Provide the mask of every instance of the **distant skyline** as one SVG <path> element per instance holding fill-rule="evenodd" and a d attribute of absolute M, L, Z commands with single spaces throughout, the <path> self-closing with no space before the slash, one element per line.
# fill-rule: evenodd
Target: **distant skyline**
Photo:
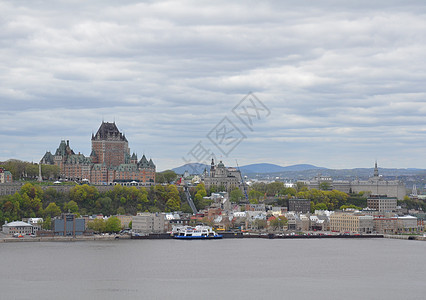
<path fill-rule="evenodd" d="M 46 151 L 54 152 L 62 140 L 69 140 L 73 150 L 89 157 L 91 149 L 91 134 L 97 131 L 102 122 L 115 122 L 128 139 L 131 152 L 152 158 L 159 172 L 181 166 L 187 161 L 209 163 L 211 151 L 228 166 L 264 163 L 282 165 L 309 164 L 333 169 L 371 168 L 376 160 L 382 168 L 426 168 L 426 4 L 422 1 L 296 1 L 263 1 L 259 3 L 242 1 L 65 1 L 55 2 L 21 1 L 0 1 L 0 140 L 0 161 L 11 159 L 39 162 Z M 225 127 L 232 130 L 231 136 L 221 136 Z M 194 159 L 194 151 L 205 158 L 202 162 Z M 250 110 L 250 103 L 254 103 L 259 110 Z M 248 118 L 241 117 L 247 108 Z"/>

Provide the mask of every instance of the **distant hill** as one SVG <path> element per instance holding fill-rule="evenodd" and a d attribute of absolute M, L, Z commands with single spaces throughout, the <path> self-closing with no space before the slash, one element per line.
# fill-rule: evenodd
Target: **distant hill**
<path fill-rule="evenodd" d="M 266 163 L 261 163 L 259 164 L 252 164 L 240 167 L 241 172 L 245 174 L 257 173 L 261 174 L 268 173 L 277 173 L 282 172 L 299 171 L 314 170 L 321 169 L 325 169 L 327 168 L 318 167 L 308 164 L 300 164 L 284 167 L 278 165 Z"/>
<path fill-rule="evenodd" d="M 273 173 L 310 170 L 327 169 L 325 168 L 317 167 L 313 165 L 305 164 L 301 164 L 284 167 L 275 164 L 263 163 L 258 164 L 253 164 L 242 166 L 241 165 L 240 169 L 243 174 L 251 174 L 255 173 L 260 174 Z M 189 163 L 191 164 L 186 164 L 182 166 L 172 169 L 176 174 L 183 174 L 186 170 L 191 174 L 202 174 L 206 167 L 209 172 L 210 165 L 203 164 L 197 163 Z"/>
<path fill-rule="evenodd" d="M 189 163 L 176 168 L 171 169 L 177 174 L 184 174 L 185 171 L 187 171 L 191 174 L 201 174 L 203 173 L 205 168 L 207 168 L 208 171 L 209 169 L 211 167 L 205 164 L 197 163 Z"/>

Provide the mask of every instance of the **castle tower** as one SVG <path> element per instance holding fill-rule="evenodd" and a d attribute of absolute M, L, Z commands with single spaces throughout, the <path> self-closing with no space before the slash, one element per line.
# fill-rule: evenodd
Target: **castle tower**
<path fill-rule="evenodd" d="M 108 167 L 115 167 L 125 163 L 126 155 L 129 155 L 130 151 L 128 147 L 128 142 L 126 138 L 118 129 L 115 123 L 102 122 L 102 123 L 96 134 L 93 136 L 92 134 L 92 150 L 93 156 L 97 158 L 97 162 L 100 164 L 104 164 Z"/>

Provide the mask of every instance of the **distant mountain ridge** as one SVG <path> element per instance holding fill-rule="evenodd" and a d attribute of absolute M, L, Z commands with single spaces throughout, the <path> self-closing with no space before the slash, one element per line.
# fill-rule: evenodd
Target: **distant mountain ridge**
<path fill-rule="evenodd" d="M 285 172 L 299 171 L 314 170 L 325 170 L 326 168 L 316 166 L 308 164 L 300 164 L 284 167 L 275 164 L 265 163 L 259 163 L 257 164 L 252 164 L 239 167 L 243 174 L 251 174 L 255 173 L 260 174 L 274 173 Z M 190 163 L 179 167 L 171 169 L 178 174 L 183 174 L 186 170 L 191 174 L 202 174 L 205 168 L 208 170 L 210 169 L 210 165 L 203 164 L 199 163 Z"/>
<path fill-rule="evenodd" d="M 179 167 L 173 168 L 172 171 L 173 171 L 177 174 L 184 174 L 185 171 L 187 171 L 191 174 L 201 174 L 203 173 L 205 168 L 211 168 L 208 165 L 199 163 L 189 163 Z"/>
<path fill-rule="evenodd" d="M 326 169 L 326 168 L 314 166 L 315 165 L 305 164 L 300 164 L 283 167 L 275 164 L 264 163 L 261 163 L 257 164 L 252 164 L 240 167 L 241 172 L 246 174 L 255 173 L 261 173 L 259 174 L 270 173 L 285 172 L 294 171 L 302 171 L 311 170 Z"/>

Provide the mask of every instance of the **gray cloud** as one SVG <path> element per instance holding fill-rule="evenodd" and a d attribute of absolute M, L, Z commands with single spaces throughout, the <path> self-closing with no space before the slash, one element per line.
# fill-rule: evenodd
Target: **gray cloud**
<path fill-rule="evenodd" d="M 38 161 L 46 150 L 54 151 L 61 139 L 69 139 L 75 151 L 90 154 L 90 134 L 96 131 L 102 120 L 115 121 L 128 138 L 132 151 L 152 157 L 160 170 L 182 164 L 181 158 L 200 140 L 214 151 L 218 152 L 205 136 L 226 115 L 248 136 L 225 160 L 232 165 L 237 157 L 240 164 L 265 161 L 280 164 L 311 163 L 322 166 L 347 168 L 370 166 L 376 158 L 385 167 L 422 167 L 426 126 L 425 83 L 426 6 L 420 1 L 396 1 L 356 1 L 350 3 L 338 1 L 274 1 L 258 2 L 140 1 L 61 1 L 47 4 L 42 1 L 0 2 L 0 71 L 1 137 L 0 160 L 12 158 Z M 252 133 L 232 115 L 231 110 L 249 91 L 253 91 L 271 110 L 271 116 L 257 123 Z"/>

